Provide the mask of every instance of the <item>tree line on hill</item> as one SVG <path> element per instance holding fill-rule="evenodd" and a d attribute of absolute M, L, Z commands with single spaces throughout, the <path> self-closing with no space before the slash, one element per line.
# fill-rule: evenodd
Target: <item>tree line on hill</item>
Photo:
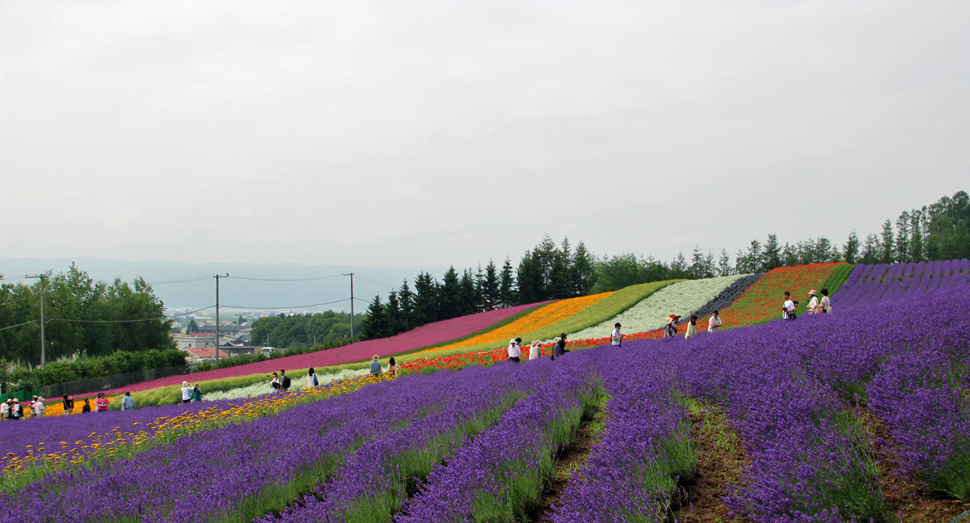
<path fill-rule="evenodd" d="M 82 356 L 106 356 L 119 351 L 127 352 L 174 349 L 176 345 L 169 333 L 172 321 L 164 319 L 164 306 L 149 284 L 139 277 L 132 284 L 116 279 L 111 284 L 93 279 L 73 263 L 66 273 L 47 273 L 43 282 L 4 284 L 0 285 L 0 327 L 19 326 L 0 331 L 0 366 L 7 368 L 14 364 L 29 367 L 40 364 L 40 292 L 43 284 L 45 325 L 45 357 L 47 362 Z"/>
<path fill-rule="evenodd" d="M 862 243 L 854 230 L 841 247 L 824 236 L 781 245 L 776 234 L 768 234 L 766 241 L 752 240 L 746 249 L 738 249 L 733 262 L 725 248 L 717 258 L 696 246 L 689 261 L 681 252 L 670 263 L 630 252 L 599 258 L 589 252 L 581 240 L 573 250 L 566 238 L 558 248 L 548 235 L 535 247 L 524 254 L 515 269 L 507 257 L 500 271 L 491 259 L 485 269 L 464 269 L 460 275 L 452 266 L 439 284 L 430 274 L 418 273 L 413 292 L 406 281 L 383 301 L 378 294 L 368 307 L 361 334 L 368 339 L 387 337 L 429 323 L 492 309 L 616 290 L 632 285 L 672 279 L 696 279 L 765 272 L 779 267 L 828 262 L 871 263 L 912 262 L 964 258 L 970 257 L 970 196 L 960 190 L 952 197 L 944 196 L 937 203 L 900 213 L 895 226 L 887 219 L 879 235 L 870 233 Z"/>
<path fill-rule="evenodd" d="M 251 340 L 252 345 L 283 347 L 310 346 L 329 343 L 347 339 L 351 336 L 350 325 L 350 313 L 340 312 L 330 310 L 319 313 L 294 314 L 290 315 L 282 314 L 257 319 L 252 323 Z M 356 330 L 360 332 L 360 327 L 365 317 L 363 314 L 354 314 Z"/>

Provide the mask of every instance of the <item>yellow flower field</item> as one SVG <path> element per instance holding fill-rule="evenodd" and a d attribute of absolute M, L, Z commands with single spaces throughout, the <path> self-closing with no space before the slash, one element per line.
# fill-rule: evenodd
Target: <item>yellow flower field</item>
<path fill-rule="evenodd" d="M 418 353 L 428 353 L 439 352 L 486 343 L 505 341 L 523 333 L 534 331 L 546 326 L 556 323 L 577 313 L 614 294 L 616 291 L 602 293 L 558 301 L 545 306 L 513 322 L 499 328 L 465 340 L 447 345 L 424 350 Z"/>

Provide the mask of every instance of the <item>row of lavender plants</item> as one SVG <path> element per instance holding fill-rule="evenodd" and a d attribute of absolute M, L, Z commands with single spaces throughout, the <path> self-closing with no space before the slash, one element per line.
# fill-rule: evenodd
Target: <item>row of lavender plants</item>
<path fill-rule="evenodd" d="M 564 504 L 552 517 L 554 523 L 582 523 L 598 521 L 654 522 L 665 521 L 678 497 L 678 483 L 696 473 L 697 454 L 690 438 L 689 412 L 679 393 L 673 388 L 669 370 L 660 366 L 653 366 L 631 373 L 628 364 L 630 360 L 650 357 L 644 346 L 630 351 L 613 351 L 591 357 L 595 361 L 584 361 L 577 358 L 564 358 L 569 364 L 596 367 L 600 370 L 608 400 L 606 407 L 609 416 L 599 440 L 593 447 L 589 458 L 563 494 Z"/>
<path fill-rule="evenodd" d="M 963 497 L 970 477 L 966 462 L 968 421 L 966 401 L 959 392 L 966 389 L 967 350 L 970 334 L 970 297 L 959 284 L 945 289 L 919 295 L 910 300 L 890 301 L 831 315 L 806 316 L 795 322 L 776 321 L 764 325 L 709 335 L 705 333 L 691 340 L 671 339 L 653 343 L 654 358 L 678 362 L 681 389 L 696 397 L 720 405 L 741 431 L 752 463 L 745 473 L 743 486 L 735 486 L 727 504 L 737 512 L 757 521 L 894 521 L 878 483 L 880 470 L 868 435 L 850 405 L 872 401 L 873 408 L 887 420 L 916 479 L 929 479 L 940 491 Z M 929 358 L 935 351 L 947 357 Z M 947 321 L 924 321 L 942 317 Z"/>
<path fill-rule="evenodd" d="M 837 310 L 845 310 L 860 306 L 865 306 L 876 302 L 900 299 L 910 299 L 925 292 L 970 284 L 970 261 L 965 259 L 911 263 L 885 264 L 869 265 L 861 264 L 856 266 L 839 292 Z"/>
<path fill-rule="evenodd" d="M 735 281 L 707 303 L 692 313 L 692 315 L 698 318 L 703 318 L 713 313 L 714 310 L 721 310 L 726 308 L 739 298 L 745 291 L 766 274 L 764 273 L 758 273 L 741 277 Z M 689 321 L 689 315 L 684 321 Z"/>
<path fill-rule="evenodd" d="M 332 475 L 353 449 L 449 407 L 479 399 L 473 406 L 483 416 L 509 405 L 509 397 L 523 394 L 521 379 L 503 378 L 502 373 L 480 369 L 460 373 L 407 376 L 393 382 L 376 383 L 352 394 L 293 408 L 275 415 L 206 432 L 184 436 L 174 443 L 110 463 L 93 463 L 88 467 L 52 475 L 41 485 L 30 486 L 29 491 L 0 495 L 1 522 L 138 520 L 143 521 L 248 521 L 267 512 L 283 510 L 291 501 Z M 488 377 L 475 377 L 486 372 Z"/>
<path fill-rule="evenodd" d="M 346 522 L 433 521 L 437 522 L 468 521 L 512 522 L 522 520 L 526 510 L 537 503 L 544 483 L 551 476 L 555 451 L 573 439 L 580 419 L 594 405 L 599 388 L 591 374 L 543 360 L 519 366 L 504 363 L 496 368 L 502 372 L 512 367 L 518 379 L 528 384 L 532 392 L 504 413 L 496 424 L 481 431 L 449 432 L 445 443 L 425 427 L 415 426 L 360 448 L 334 478 L 279 516 L 266 516 L 265 522 Z M 406 496 L 408 482 L 426 477 L 414 497 L 404 502 L 403 510 L 397 510 Z"/>

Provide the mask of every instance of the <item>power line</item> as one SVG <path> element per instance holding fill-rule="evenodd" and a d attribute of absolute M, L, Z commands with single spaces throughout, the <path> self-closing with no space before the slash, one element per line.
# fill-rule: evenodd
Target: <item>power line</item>
<path fill-rule="evenodd" d="M 160 317 L 139 319 L 127 320 L 86 320 L 76 319 L 54 318 L 46 319 L 45 324 L 54 321 L 81 323 L 130 323 L 152 321 L 166 321 L 178 317 L 213 308 L 215 306 L 210 306 L 200 309 L 171 316 L 167 315 Z"/>
<path fill-rule="evenodd" d="M 269 278 L 258 278 L 234 276 L 231 278 L 235 279 L 255 281 L 282 282 L 289 282 L 312 281 L 336 278 L 344 276 L 342 273 L 338 275 L 306 278 L 285 279 Z"/>
<path fill-rule="evenodd" d="M 16 325 L 0 328 L 0 332 L 1 331 L 7 330 L 19 327 L 33 323 L 39 322 L 39 320 L 32 320 L 27 322 L 26 322 Z"/>
<path fill-rule="evenodd" d="M 210 279 L 209 275 L 204 277 L 194 278 L 178 280 L 167 281 L 151 282 L 147 282 L 148 284 L 153 285 L 176 284 L 192 282 L 206 280 Z"/>
<path fill-rule="evenodd" d="M 356 274 L 357 278 L 369 283 L 382 286 L 387 288 L 394 289 L 396 288 L 396 286 L 377 280 L 363 276 L 357 275 Z"/>
<path fill-rule="evenodd" d="M 304 305 L 294 305 L 271 307 L 251 307 L 243 306 L 221 305 L 222 308 L 245 309 L 259 310 L 288 309 L 308 308 L 338 303 L 347 301 L 351 301 L 348 297 L 347 299 L 343 299 L 329 302 Z"/>

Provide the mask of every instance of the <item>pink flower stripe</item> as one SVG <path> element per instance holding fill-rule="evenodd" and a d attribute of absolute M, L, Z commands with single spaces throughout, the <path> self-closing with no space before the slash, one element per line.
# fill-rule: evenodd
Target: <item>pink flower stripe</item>
<path fill-rule="evenodd" d="M 250 364 L 184 375 L 176 375 L 136 384 L 104 392 L 108 395 L 118 393 L 139 391 L 164 386 L 181 384 L 185 379 L 194 382 L 278 371 L 282 369 L 304 369 L 310 367 L 323 367 L 366 360 L 375 354 L 384 357 L 436 345 L 467 336 L 503 321 L 517 314 L 547 302 L 541 302 L 474 314 L 428 324 L 392 337 L 374 340 L 367 340 L 328 350 L 263 361 Z M 81 398 L 85 395 L 74 395 Z"/>

